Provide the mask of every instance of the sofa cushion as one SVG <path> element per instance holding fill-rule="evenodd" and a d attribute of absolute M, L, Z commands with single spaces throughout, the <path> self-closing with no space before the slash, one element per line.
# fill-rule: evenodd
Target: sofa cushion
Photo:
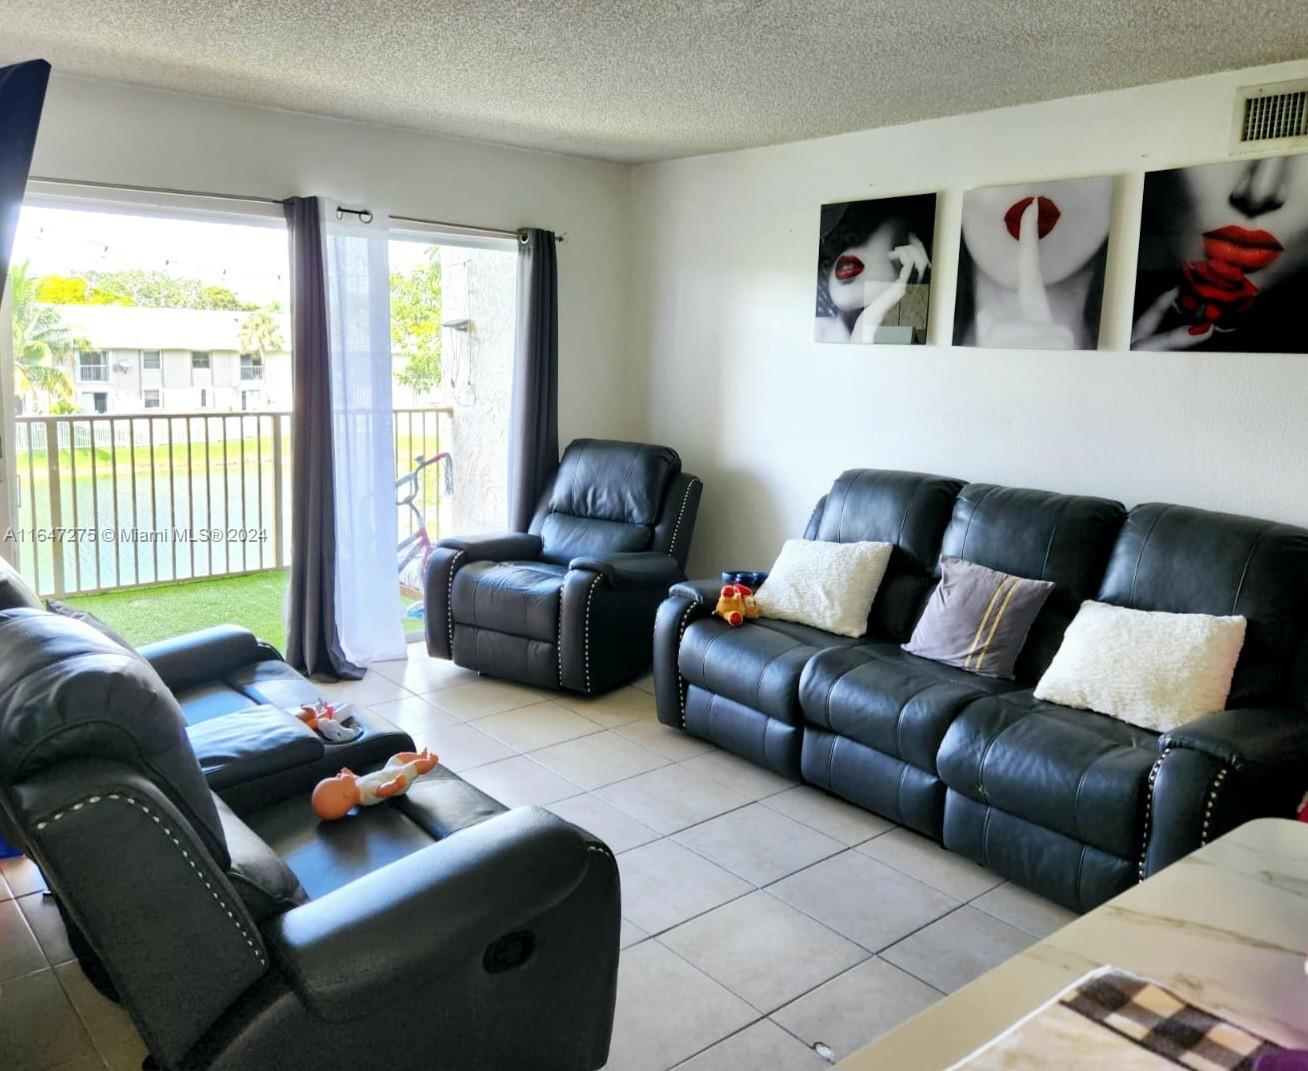
<path fill-rule="evenodd" d="M 937 757 L 939 773 L 949 787 L 967 797 L 1127 860 L 1141 852 L 1149 773 L 1158 756 L 1157 735 L 1103 715 L 1036 701 L 1028 690 L 981 699 L 971 704 L 948 728 Z"/>
<path fill-rule="evenodd" d="M 309 901 L 308 895 L 290 868 L 222 800 L 214 798 L 230 854 L 227 876 L 257 924 Z"/>
<path fill-rule="evenodd" d="M 456 572 L 453 587 L 453 615 L 455 623 L 553 643 L 558 633 L 560 591 L 566 570 L 562 565 L 540 562 L 497 562 L 483 561 L 469 564 Z"/>
<path fill-rule="evenodd" d="M 281 659 L 272 658 L 247 664 L 226 675 L 226 683 L 246 696 L 251 704 L 293 708 L 316 703 L 323 695 L 322 690 Z"/>
<path fill-rule="evenodd" d="M 941 553 L 1018 576 L 1053 582 L 1056 586 L 1035 621 L 1016 666 L 1016 678 L 1032 685 L 1046 669 L 1059 645 L 1063 633 L 1084 599 L 1094 597 L 1126 513 L 1121 503 L 1099 498 L 985 484 L 969 484 L 960 492 L 941 544 Z"/>
<path fill-rule="evenodd" d="M 715 615 L 693 623 L 685 631 L 678 655 L 678 671 L 689 683 L 791 724 L 801 724 L 798 696 L 800 676 L 810 658 L 823 648 L 848 646 L 858 642 L 798 623 L 761 619 L 733 629 Z"/>
<path fill-rule="evenodd" d="M 1257 705 L 1285 698 L 1292 684 L 1292 666 L 1308 627 L 1308 530 L 1258 519 L 1163 504 L 1146 504 L 1133 508 L 1117 542 L 1098 596 L 1100 601 L 1142 610 L 1245 616 L 1249 626 L 1231 690 L 1231 705 Z"/>
<path fill-rule="evenodd" d="M 566 448 L 549 499 L 549 512 L 652 527 L 657 520 L 669 482 L 680 471 L 681 463 L 677 453 L 668 447 L 640 443 L 586 439 L 577 439 Z"/>
<path fill-rule="evenodd" d="M 855 741 L 934 773 L 936 753 L 949 725 L 973 700 L 1018 689 L 1012 682 L 980 676 L 906 653 L 898 645 L 882 642 L 820 651 L 812 658 L 801 679 L 800 698 L 806 722 Z"/>
<path fill-rule="evenodd" d="M 181 709 L 187 725 L 195 725 L 210 719 L 247 709 L 254 704 L 250 697 L 222 681 L 212 681 L 176 691 L 174 695 Z"/>

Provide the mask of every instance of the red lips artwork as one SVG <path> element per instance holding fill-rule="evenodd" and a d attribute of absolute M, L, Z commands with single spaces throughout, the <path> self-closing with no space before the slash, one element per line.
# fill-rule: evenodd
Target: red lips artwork
<path fill-rule="evenodd" d="M 1244 313 L 1250 308 L 1260 291 L 1245 273 L 1268 267 L 1283 251 L 1283 245 L 1266 230 L 1250 230 L 1236 226 L 1225 226 L 1202 235 L 1206 260 L 1185 264 L 1182 269 L 1183 282 L 1177 304 L 1180 309 L 1198 320 L 1188 329 L 1192 335 L 1198 335 Z"/>

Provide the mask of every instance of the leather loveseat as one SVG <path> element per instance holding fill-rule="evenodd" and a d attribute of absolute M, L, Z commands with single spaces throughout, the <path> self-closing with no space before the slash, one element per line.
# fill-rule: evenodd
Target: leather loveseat
<path fill-rule="evenodd" d="M 761 619 L 733 631 L 711 614 L 720 585 L 715 580 L 677 584 L 657 613 L 654 671 L 659 718 L 788 776 L 804 780 L 943 842 L 945 846 L 1076 910 L 1087 910 L 1251 816 L 1291 813 L 1308 783 L 1308 647 L 1308 531 L 1266 521 L 1167 505 L 1124 506 L 1104 499 L 996 486 L 905 472 L 852 470 L 841 475 L 813 513 L 804 538 L 832 541 L 879 540 L 896 546 L 863 638 L 849 639 L 803 625 Z M 1066 627 L 1085 598 L 1146 610 L 1245 615 L 1250 625 L 1227 710 L 1160 735 L 1103 715 L 1034 700 L 1033 688 L 1057 650 Z M 1013 681 L 990 679 L 910 655 L 901 649 L 933 587 L 942 553 L 1056 585 L 1025 644 Z"/>
<path fill-rule="evenodd" d="M 70 938 L 93 980 L 125 1007 L 160 1066 L 171 1069 L 277 1069 L 312 1071 L 333 1067 L 590 1071 L 606 1061 L 615 996 L 620 906 L 616 861 L 603 843 L 537 807 L 509 811 L 447 771 L 417 781 L 406 794 L 330 824 L 316 821 L 296 775 L 317 738 L 285 711 L 286 733 L 271 732 L 273 710 L 259 707 L 234 769 L 215 755 L 202 772 L 177 701 L 150 663 L 82 622 L 24 607 L 0 612 L 0 810 L 19 845 L 37 862 L 70 924 Z M 248 774 L 262 783 L 255 795 L 228 794 Z M 279 764 L 294 774 L 278 784 Z"/>
<path fill-rule="evenodd" d="M 219 625 L 144 645 L 137 650 L 169 689 L 180 708 L 202 767 L 225 766 L 224 789 L 236 802 L 259 802 L 264 783 L 259 771 L 277 749 L 273 737 L 287 738 L 282 708 L 297 708 L 324 698 L 321 689 L 290 666 L 273 646 L 256 638 L 248 629 L 234 625 Z M 271 778 L 274 793 L 310 788 L 322 777 L 333 775 L 347 762 L 364 769 L 412 746 L 412 740 L 383 717 L 364 708 L 351 706 L 348 712 L 363 734 L 347 745 L 326 744 L 317 754 L 306 757 L 301 739 L 298 769 L 290 763 L 297 737 L 292 736 Z M 23 608 L 45 610 L 45 604 L 7 560 L 0 556 L 0 610 Z M 265 736 L 259 741 L 254 727 L 262 725 Z"/>
<path fill-rule="evenodd" d="M 680 457 L 669 447 L 628 442 L 582 439 L 570 443 L 527 531 L 440 540 L 429 557 L 425 574 L 426 638 L 429 653 L 486 674 L 540 687 L 595 694 L 628 682 L 649 670 L 650 631 L 657 608 L 671 584 L 683 579 L 702 486 L 698 478 L 682 471 Z"/>

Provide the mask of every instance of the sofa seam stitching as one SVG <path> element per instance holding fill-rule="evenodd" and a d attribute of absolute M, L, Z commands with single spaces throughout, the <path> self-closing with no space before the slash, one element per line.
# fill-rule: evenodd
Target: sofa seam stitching
<path fill-rule="evenodd" d="M 1271 527 L 1270 522 L 1260 530 L 1250 550 L 1243 568 L 1232 604 L 1231 614 L 1235 614 L 1251 564 L 1268 531 Z"/>
<path fill-rule="evenodd" d="M 232 922 L 253 953 L 259 963 L 266 966 L 266 958 L 240 920 L 215 889 L 187 850 L 183 847 L 170 828 L 148 807 L 125 793 L 112 792 L 106 794 L 89 796 L 55 813 L 52 817 L 36 822 L 35 829 L 40 832 L 69 815 L 106 801 L 123 802 L 139 810 L 146 815 L 159 827 Z"/>

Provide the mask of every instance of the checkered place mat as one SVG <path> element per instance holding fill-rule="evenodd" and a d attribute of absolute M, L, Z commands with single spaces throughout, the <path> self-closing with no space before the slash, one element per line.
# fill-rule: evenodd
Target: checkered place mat
<path fill-rule="evenodd" d="M 1114 1066 L 1113 1052 L 1133 1067 L 1186 1068 L 1196 1071 L 1255 1071 L 1258 1058 L 1282 1052 L 1281 1046 L 1190 1003 L 1157 984 L 1108 966 L 1090 973 L 1027 1018 L 955 1066 L 951 1071 L 1004 1071 L 1009 1068 L 1045 1068 L 1060 1071 Z"/>

